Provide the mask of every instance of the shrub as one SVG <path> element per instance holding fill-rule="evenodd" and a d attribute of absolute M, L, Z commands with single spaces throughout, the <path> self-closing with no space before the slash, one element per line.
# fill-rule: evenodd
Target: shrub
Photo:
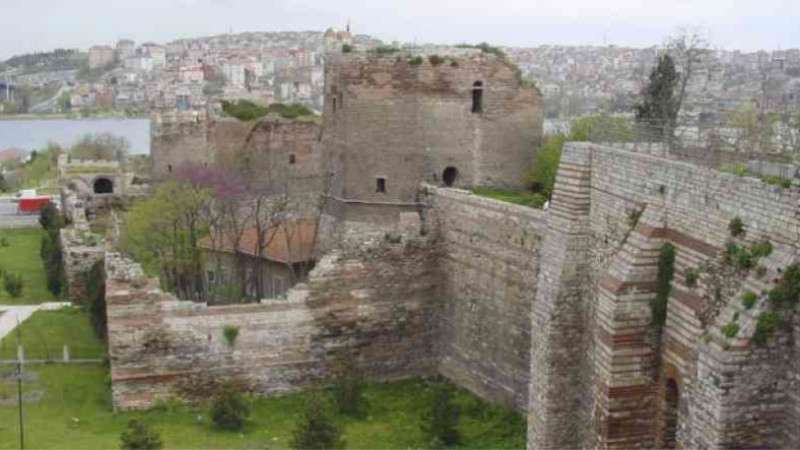
<path fill-rule="evenodd" d="M 344 449 L 346 443 L 339 428 L 329 415 L 323 397 L 321 393 L 311 393 L 305 409 L 298 421 L 289 444 L 290 448 L 297 450 L 316 449 Z"/>
<path fill-rule="evenodd" d="M 54 296 L 58 296 L 66 286 L 66 276 L 63 265 L 63 256 L 58 232 L 52 231 L 45 234 L 42 239 L 40 250 L 40 255 L 42 259 L 47 277 L 47 288 Z"/>
<path fill-rule="evenodd" d="M 782 188 L 787 189 L 791 187 L 791 179 L 788 179 L 777 176 L 767 176 L 764 180 L 767 184 L 780 186 Z"/>
<path fill-rule="evenodd" d="M 752 244 L 750 248 L 750 252 L 753 257 L 757 258 L 766 257 L 772 253 L 773 249 L 772 243 L 765 239 L 764 241 Z"/>
<path fill-rule="evenodd" d="M 0 237 L 0 247 L 9 247 L 10 244 L 9 243 L 8 239 L 5 237 Z"/>
<path fill-rule="evenodd" d="M 671 284 L 674 274 L 674 264 L 676 249 L 671 243 L 667 243 L 662 246 L 659 254 L 658 271 L 658 283 L 656 296 L 651 302 L 651 312 L 653 323 L 657 325 L 662 325 L 666 322 L 667 304 L 668 299 L 671 289 Z"/>
<path fill-rule="evenodd" d="M 795 305 L 800 297 L 800 263 L 793 263 L 784 270 L 781 277 L 777 282 L 776 286 L 768 292 L 768 300 L 774 307 L 789 306 Z"/>
<path fill-rule="evenodd" d="M 24 286 L 24 282 L 21 275 L 18 274 L 4 273 L 4 289 L 11 297 L 16 298 L 20 297 Z"/>
<path fill-rule="evenodd" d="M 725 250 L 724 257 L 726 263 L 733 266 L 738 269 L 745 270 L 752 268 L 753 260 L 750 251 L 746 248 L 741 247 L 731 242 L 727 242 Z"/>
<path fill-rule="evenodd" d="M 452 60 L 454 61 L 451 61 L 450 66 L 454 68 L 460 67 L 459 66 L 459 65 L 457 61 L 456 60 Z"/>
<path fill-rule="evenodd" d="M 431 55 L 428 59 L 431 65 L 434 66 L 438 66 L 444 63 L 445 61 L 446 60 L 438 55 Z"/>
<path fill-rule="evenodd" d="M 285 118 L 293 119 L 299 117 L 311 115 L 314 113 L 304 106 L 297 104 L 288 105 L 280 103 L 274 103 L 267 107 L 262 106 L 247 100 L 232 101 L 222 101 L 222 108 L 224 113 L 241 121 L 251 121 L 270 114 L 278 114 Z"/>
<path fill-rule="evenodd" d="M 64 221 L 63 217 L 53 203 L 49 203 L 39 210 L 39 223 L 43 229 L 50 231 L 51 230 L 57 230 L 64 227 Z"/>
<path fill-rule="evenodd" d="M 563 146 L 566 141 L 565 137 L 560 135 L 549 138 L 544 144 L 537 149 L 537 156 L 536 163 L 532 167 L 526 178 L 526 183 L 530 186 L 532 190 L 542 192 L 546 197 L 550 197 L 553 191 Z"/>
<path fill-rule="evenodd" d="M 418 66 L 422 64 L 424 60 L 421 55 L 416 57 L 407 59 L 407 64 L 411 66 Z"/>
<path fill-rule="evenodd" d="M 379 46 L 371 50 L 371 52 L 372 52 L 379 56 L 392 54 L 397 52 L 401 50 L 398 47 L 382 45 L 384 46 Z"/>
<path fill-rule="evenodd" d="M 781 320 L 779 313 L 772 311 L 762 311 L 757 318 L 756 328 L 753 336 L 756 343 L 760 345 L 765 344 L 767 339 L 780 324 Z"/>
<path fill-rule="evenodd" d="M 627 221 L 630 229 L 634 229 L 638 223 L 644 211 L 644 208 L 633 208 L 628 212 L 628 216 Z"/>
<path fill-rule="evenodd" d="M 767 269 L 766 267 L 762 265 L 758 265 L 756 268 L 755 273 L 758 278 L 762 278 L 766 275 Z"/>
<path fill-rule="evenodd" d="M 334 395 L 339 413 L 356 417 L 362 417 L 366 411 L 365 399 L 362 394 L 364 386 L 361 374 L 355 358 L 349 357 L 342 362 L 339 368 L 337 376 L 334 382 Z"/>
<path fill-rule="evenodd" d="M 159 434 L 147 426 L 144 422 L 137 420 L 131 420 L 128 425 L 128 429 L 121 434 L 120 439 L 120 448 L 124 450 L 155 450 L 163 448 L 163 444 Z"/>
<path fill-rule="evenodd" d="M 226 385 L 215 399 L 212 405 L 211 412 L 213 422 L 220 428 L 232 431 L 240 430 L 243 426 L 245 421 L 249 416 L 249 406 L 242 394 L 234 389 L 232 385 Z"/>
<path fill-rule="evenodd" d="M 784 270 L 780 280 L 776 289 L 780 292 L 783 303 L 790 305 L 795 305 L 800 298 L 800 263 L 793 263 Z"/>
<path fill-rule="evenodd" d="M 775 307 L 779 307 L 783 302 L 783 298 L 781 292 L 778 288 L 774 288 L 769 290 L 767 296 L 769 303 Z"/>
<path fill-rule="evenodd" d="M 423 413 L 421 426 L 422 430 L 428 437 L 433 447 L 452 446 L 458 443 L 460 439 L 460 435 L 457 429 L 457 425 L 460 417 L 460 409 L 453 403 L 453 393 L 452 388 L 442 384 L 436 386 L 433 390 L 427 410 Z"/>
<path fill-rule="evenodd" d="M 748 172 L 748 168 L 746 164 L 730 163 L 724 163 L 719 165 L 717 169 L 722 172 L 732 173 L 740 177 L 744 177 Z"/>
<path fill-rule="evenodd" d="M 684 271 L 684 277 L 686 286 L 692 288 L 696 286 L 699 278 L 699 271 L 694 268 L 686 268 Z"/>
<path fill-rule="evenodd" d="M 351 45 L 347 44 L 343 44 L 342 47 L 342 53 L 350 53 L 353 51 L 353 47 Z"/>
<path fill-rule="evenodd" d="M 234 346 L 239 333 L 239 328 L 235 326 L 225 326 L 223 330 L 223 334 L 229 346 Z"/>
<path fill-rule="evenodd" d="M 756 294 L 752 292 L 745 292 L 742 296 L 741 298 L 744 308 L 748 310 L 752 308 L 755 304 L 758 298 Z"/>
<path fill-rule="evenodd" d="M 87 286 L 87 293 L 89 304 L 90 321 L 97 337 L 101 339 L 105 339 L 107 335 L 107 325 L 105 295 L 105 267 L 103 261 L 97 261 L 89 271 L 87 277 L 88 281 Z"/>
<path fill-rule="evenodd" d="M 735 322 L 731 322 L 724 327 L 723 330 L 725 337 L 730 339 L 735 337 L 738 333 L 740 329 L 740 328 L 739 324 Z"/>
<path fill-rule="evenodd" d="M 745 235 L 746 231 L 743 223 L 740 217 L 738 216 L 731 220 L 728 227 L 730 232 L 731 236 L 736 237 L 741 237 Z"/>

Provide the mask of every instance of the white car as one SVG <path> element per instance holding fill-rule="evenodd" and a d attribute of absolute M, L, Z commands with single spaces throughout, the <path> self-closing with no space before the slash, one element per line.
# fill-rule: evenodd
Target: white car
<path fill-rule="evenodd" d="M 37 193 L 35 189 L 27 189 L 25 190 L 21 190 L 17 192 L 12 200 L 14 202 L 18 202 L 20 198 L 25 198 L 36 197 Z"/>

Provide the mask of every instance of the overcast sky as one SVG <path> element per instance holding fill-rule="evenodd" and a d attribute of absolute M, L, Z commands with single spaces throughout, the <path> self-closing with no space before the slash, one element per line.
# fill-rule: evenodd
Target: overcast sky
<path fill-rule="evenodd" d="M 611 44 L 642 47 L 662 42 L 665 36 L 681 26 L 698 26 L 706 28 L 715 47 L 746 50 L 800 48 L 800 0 L 481 0 L 128 0 L 0 0 L 0 60 L 18 53 L 48 50 L 59 47 L 86 49 L 93 44 L 114 44 L 118 38 L 163 42 L 178 38 L 211 35 L 234 31 L 323 30 L 329 26 L 342 28 L 351 17 L 354 31 L 373 35 L 385 41 L 407 41 L 449 43 L 486 41 L 496 45 L 531 46 L 546 44 Z"/>

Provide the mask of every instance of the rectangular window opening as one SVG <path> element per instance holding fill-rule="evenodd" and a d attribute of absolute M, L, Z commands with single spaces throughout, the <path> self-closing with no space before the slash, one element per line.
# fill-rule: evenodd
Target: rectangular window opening
<path fill-rule="evenodd" d="M 386 179 L 384 178 L 377 178 L 376 183 L 376 192 L 381 194 L 385 194 L 386 192 Z"/>

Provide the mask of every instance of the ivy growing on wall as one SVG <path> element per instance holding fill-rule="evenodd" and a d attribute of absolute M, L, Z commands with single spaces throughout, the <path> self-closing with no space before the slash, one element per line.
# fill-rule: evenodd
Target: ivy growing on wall
<path fill-rule="evenodd" d="M 676 250 L 675 246 L 670 243 L 666 243 L 662 247 L 659 254 L 658 269 L 658 280 L 656 297 L 651 302 L 651 306 L 652 322 L 656 325 L 663 326 L 666 320 L 667 310 L 667 303 L 671 288 L 671 284 L 674 274 L 674 265 Z"/>

